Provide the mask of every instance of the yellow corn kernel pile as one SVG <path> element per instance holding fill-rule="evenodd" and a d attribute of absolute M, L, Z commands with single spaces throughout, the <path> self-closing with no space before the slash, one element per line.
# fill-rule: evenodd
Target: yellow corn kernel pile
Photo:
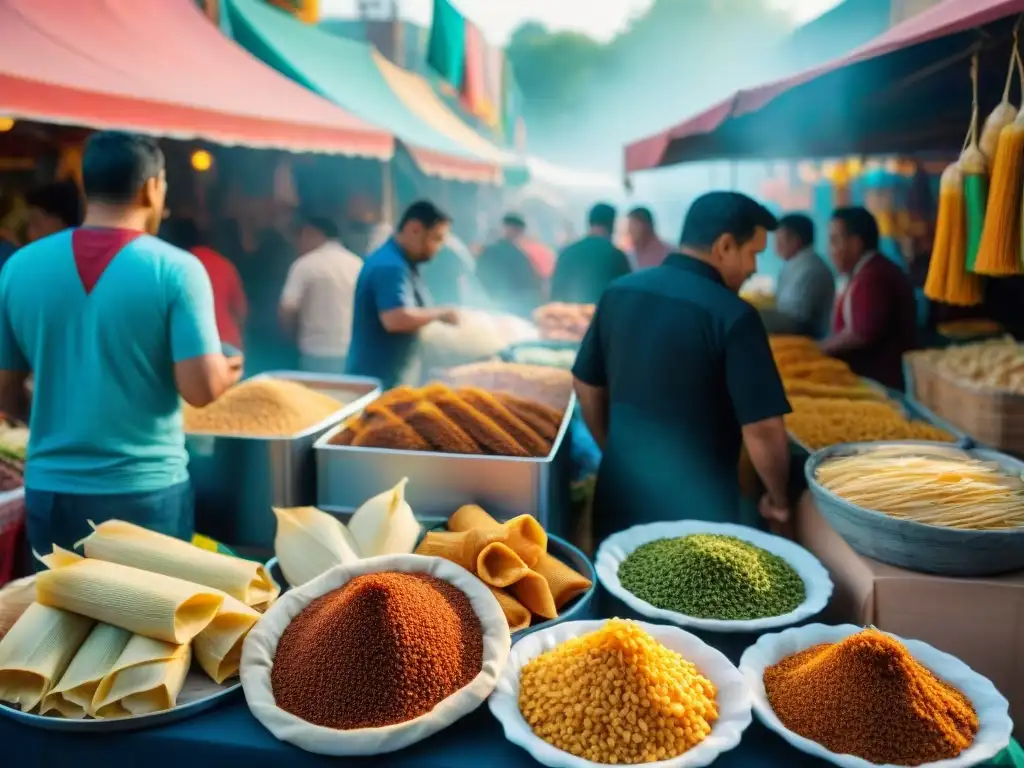
<path fill-rule="evenodd" d="M 815 450 L 840 443 L 888 440 L 929 440 L 945 442 L 952 442 L 956 439 L 946 431 L 925 422 L 907 420 L 898 409 L 888 403 L 859 400 L 820 398 L 794 396 L 789 399 L 794 412 L 785 417 L 786 426 L 789 432 L 806 447 Z"/>
<path fill-rule="evenodd" d="M 718 717 L 715 686 L 682 656 L 661 645 L 634 622 L 612 619 L 602 629 L 566 642 L 526 664 L 520 672 L 519 709 L 536 735 L 555 747 L 592 762 L 611 764 L 636 764 L 668 759 L 682 754 L 705 739 Z"/>

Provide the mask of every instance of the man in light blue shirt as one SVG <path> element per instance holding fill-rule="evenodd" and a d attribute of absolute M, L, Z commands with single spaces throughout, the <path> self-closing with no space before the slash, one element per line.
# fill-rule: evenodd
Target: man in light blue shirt
<path fill-rule="evenodd" d="M 835 280 L 832 270 L 814 250 L 814 225 L 810 218 L 801 214 L 791 214 L 780 218 L 775 237 L 775 250 L 785 262 L 777 282 L 774 309 L 762 310 L 762 316 L 770 333 L 803 335 L 816 339 L 826 338 L 830 330 L 835 296 Z"/>
<path fill-rule="evenodd" d="M 211 403 L 238 379 L 241 361 L 223 356 L 216 325 L 211 283 L 197 258 L 152 236 L 161 221 L 166 190 L 163 154 L 154 140 L 123 133 L 96 133 L 86 144 L 82 167 L 87 209 L 84 226 L 45 237 L 14 254 L 0 274 L 0 408 L 11 414 L 25 413 L 24 381 L 33 374 L 34 386 L 25 482 L 29 542 L 34 550 L 47 553 L 54 544 L 69 548 L 91 531 L 88 523 L 118 518 L 180 538 L 191 538 L 194 512 L 182 423 L 181 398 L 198 407 Z"/>

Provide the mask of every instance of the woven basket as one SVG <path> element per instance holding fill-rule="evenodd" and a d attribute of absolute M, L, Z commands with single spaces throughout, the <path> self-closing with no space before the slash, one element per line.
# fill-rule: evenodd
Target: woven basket
<path fill-rule="evenodd" d="M 857 553 L 881 562 L 914 571 L 961 577 L 991 576 L 1024 569 L 1024 529 L 1016 531 L 968 531 L 929 525 L 899 519 L 854 505 L 820 485 L 815 478 L 818 466 L 829 459 L 883 446 L 950 446 L 946 444 L 918 441 L 842 444 L 829 447 L 812 454 L 804 467 L 809 488 L 822 515 Z M 979 459 L 997 462 L 1011 472 L 1024 474 L 1024 462 L 993 450 L 972 448 L 968 453 Z"/>
<path fill-rule="evenodd" d="M 968 435 L 979 444 L 990 446 L 1014 455 L 1024 457 L 1024 395 L 965 385 L 957 382 L 934 367 L 925 353 L 915 353 L 905 357 L 905 363 L 911 374 L 908 380 L 908 390 L 919 403 L 961 432 Z"/>

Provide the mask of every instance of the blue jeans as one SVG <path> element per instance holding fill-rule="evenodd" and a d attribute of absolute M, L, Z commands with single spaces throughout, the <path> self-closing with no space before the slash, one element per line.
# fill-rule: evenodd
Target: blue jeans
<path fill-rule="evenodd" d="M 121 494 L 76 494 L 56 493 L 26 489 L 25 496 L 27 535 L 30 547 L 40 554 L 49 554 L 54 544 L 69 550 L 92 532 L 90 521 L 97 525 L 109 519 L 119 519 L 187 541 L 192 539 L 194 524 L 194 494 L 190 480 L 161 490 Z M 42 564 L 32 558 L 37 571 L 43 569 Z"/>

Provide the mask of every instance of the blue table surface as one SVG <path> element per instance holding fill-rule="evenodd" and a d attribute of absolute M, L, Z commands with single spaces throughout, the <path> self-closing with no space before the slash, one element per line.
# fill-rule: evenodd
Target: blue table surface
<path fill-rule="evenodd" d="M 501 727 L 486 705 L 436 735 L 399 752 L 370 758 L 328 758 L 311 754 L 277 740 L 250 713 L 240 690 L 234 698 L 217 708 L 175 724 L 140 731 L 106 734 L 72 734 L 32 728 L 0 715 L 0 767 L 10 765 L 14 768 L 53 768 L 60 764 L 92 767 L 101 765 L 158 768 L 266 768 L 327 766 L 361 768 L 530 768 L 539 765 L 525 751 L 505 739 Z M 713 765 L 717 768 L 820 768 L 828 764 L 791 748 L 781 737 L 761 725 L 755 716 L 737 748 L 720 756 Z M 744 650 L 757 639 L 753 635 L 695 633 L 737 663 Z M 598 615 L 634 618 L 625 606 L 600 589 Z"/>

